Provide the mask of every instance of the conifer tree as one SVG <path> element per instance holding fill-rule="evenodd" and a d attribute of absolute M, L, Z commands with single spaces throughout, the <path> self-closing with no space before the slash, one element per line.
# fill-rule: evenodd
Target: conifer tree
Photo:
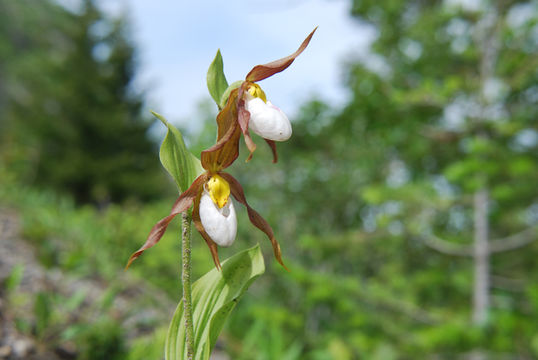
<path fill-rule="evenodd" d="M 20 167 L 20 179 L 28 183 L 72 193 L 80 201 L 105 202 L 122 200 L 130 197 L 148 199 L 161 193 L 162 174 L 156 165 L 156 148 L 146 136 L 150 123 L 143 113 L 143 94 L 132 88 L 132 82 L 136 68 L 135 50 L 127 34 L 127 25 L 123 18 L 113 19 L 107 16 L 89 0 L 84 2 L 78 12 L 71 12 L 53 2 L 43 1 L 37 5 L 31 1 L 1 1 L 2 33 L 7 54 L 0 68 L 8 80 L 2 86 L 3 99 L 2 122 L 5 127 L 2 154 Z"/>

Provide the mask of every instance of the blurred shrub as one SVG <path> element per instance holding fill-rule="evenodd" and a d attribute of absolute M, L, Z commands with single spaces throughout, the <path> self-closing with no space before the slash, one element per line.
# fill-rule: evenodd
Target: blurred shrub
<path fill-rule="evenodd" d="M 127 351 L 124 332 L 122 328 L 118 323 L 108 319 L 103 318 L 92 324 L 79 339 L 81 352 L 79 358 L 82 360 L 100 360 L 104 359 L 117 360 L 122 360 L 127 359 Z"/>

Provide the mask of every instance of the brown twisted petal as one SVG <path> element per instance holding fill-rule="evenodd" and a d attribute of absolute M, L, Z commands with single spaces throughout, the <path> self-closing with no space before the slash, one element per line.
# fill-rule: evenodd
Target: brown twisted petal
<path fill-rule="evenodd" d="M 207 179 L 207 173 L 204 173 L 197 178 L 186 191 L 181 194 L 175 202 L 171 210 L 169 215 L 162 219 L 153 226 L 145 242 L 141 248 L 131 255 L 124 270 L 128 269 L 132 262 L 142 254 L 146 250 L 154 246 L 161 239 L 170 223 L 175 216 L 189 209 L 198 193 Z"/>
<path fill-rule="evenodd" d="M 235 199 L 241 203 L 247 208 L 247 212 L 250 220 L 252 224 L 265 233 L 270 240 L 272 245 L 275 257 L 280 264 L 287 270 L 290 271 L 284 264 L 282 260 L 281 250 L 279 244 L 275 238 L 274 233 L 271 227 L 263 217 L 257 212 L 249 206 L 246 200 L 243 189 L 239 182 L 235 178 L 229 174 L 225 173 L 219 173 L 228 182 L 230 186 L 231 192 Z"/>
<path fill-rule="evenodd" d="M 253 153 L 256 149 L 256 145 L 252 139 L 248 130 L 249 123 L 250 119 L 250 112 L 246 108 L 246 103 L 244 98 L 244 94 L 248 87 L 250 83 L 245 80 L 241 85 L 238 92 L 238 101 L 237 106 L 238 118 L 238 122 L 243 134 L 245 141 L 246 146 L 250 153 L 246 161 L 250 161 L 252 157 Z"/>
<path fill-rule="evenodd" d="M 278 159 L 278 153 L 277 155 L 276 145 L 275 141 L 267 139 L 264 139 L 271 149 L 273 156 L 273 163 L 277 163 Z"/>
<path fill-rule="evenodd" d="M 256 82 L 267 78 L 275 74 L 284 70 L 292 64 L 296 57 L 300 55 L 308 45 L 314 33 L 317 29 L 317 26 L 307 37 L 300 46 L 297 51 L 290 55 L 281 59 L 262 65 L 257 65 L 247 74 L 246 79 L 248 81 Z"/>
<path fill-rule="evenodd" d="M 192 218 L 196 228 L 201 235 L 204 239 L 212 255 L 212 257 L 216 267 L 220 272 L 221 266 L 218 254 L 218 249 L 217 245 L 206 232 L 201 221 L 199 211 L 199 206 L 202 193 L 204 189 L 200 189 L 199 193 L 196 197 L 194 201 Z"/>
<path fill-rule="evenodd" d="M 245 100 L 240 100 L 240 106 L 238 110 L 239 115 L 238 120 L 240 126 L 243 133 L 244 138 L 246 146 L 249 151 L 249 155 L 246 161 L 250 161 L 257 146 L 252 139 L 248 130 L 248 125 L 250 118 L 250 113 L 245 107 Z"/>

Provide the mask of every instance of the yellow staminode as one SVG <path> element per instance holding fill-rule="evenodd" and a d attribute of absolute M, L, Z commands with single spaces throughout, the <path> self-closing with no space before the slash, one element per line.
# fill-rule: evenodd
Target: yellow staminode
<path fill-rule="evenodd" d="M 206 188 L 213 202 L 220 208 L 226 205 L 230 195 L 230 187 L 227 181 L 218 175 L 213 175 L 207 183 Z"/>
<path fill-rule="evenodd" d="M 262 99 L 265 102 L 267 102 L 266 96 L 264 92 L 259 85 L 258 85 L 254 83 L 248 87 L 248 92 L 254 97 Z"/>

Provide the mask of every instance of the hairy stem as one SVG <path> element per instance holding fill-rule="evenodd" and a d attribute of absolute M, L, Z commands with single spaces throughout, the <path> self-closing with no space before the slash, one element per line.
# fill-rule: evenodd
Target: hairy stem
<path fill-rule="evenodd" d="M 185 329 L 187 349 L 187 359 L 192 360 L 194 355 L 194 342 L 193 319 L 193 314 L 191 292 L 191 216 L 186 211 L 182 215 L 182 276 L 183 298 L 183 307 L 185 318 Z"/>

